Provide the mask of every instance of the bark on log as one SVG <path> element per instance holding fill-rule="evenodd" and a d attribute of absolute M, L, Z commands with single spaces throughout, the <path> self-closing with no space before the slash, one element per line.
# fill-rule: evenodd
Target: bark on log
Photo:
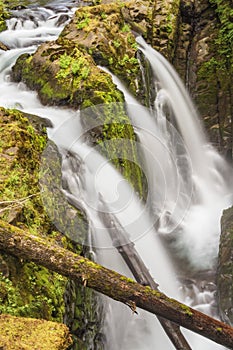
<path fill-rule="evenodd" d="M 70 278 L 127 305 L 134 311 L 138 307 L 156 315 L 161 316 L 184 327 L 231 349 L 233 348 L 233 327 L 223 323 L 197 311 L 175 300 L 168 297 L 163 293 L 153 290 L 148 286 L 143 286 L 132 280 L 115 272 L 96 264 L 89 260 L 58 246 L 54 245 L 42 238 L 31 234 L 18 228 L 8 224 L 0 220 L 0 249 L 24 259 L 28 259 Z"/>

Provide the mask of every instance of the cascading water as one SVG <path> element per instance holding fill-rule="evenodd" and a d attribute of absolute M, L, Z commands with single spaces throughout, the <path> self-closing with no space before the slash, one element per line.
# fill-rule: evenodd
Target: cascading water
<path fill-rule="evenodd" d="M 68 200 L 72 201 L 84 209 L 89 220 L 92 233 L 91 244 L 95 249 L 96 257 L 100 263 L 130 277 L 132 274 L 114 247 L 108 233 L 99 216 L 99 212 L 104 210 L 100 198 L 100 194 L 110 211 L 114 213 L 126 230 L 147 267 L 162 291 L 173 297 L 182 299 L 170 259 L 161 242 L 156 231 L 163 237 L 172 237 L 172 243 L 168 243 L 168 249 L 175 260 L 177 253 L 190 264 L 195 277 L 187 282 L 189 276 L 185 275 L 186 283 L 181 287 L 184 291 L 183 300 L 201 308 L 207 307 L 213 300 L 213 283 L 207 282 L 203 294 L 195 285 L 196 274 L 207 269 L 213 269 L 218 247 L 219 223 L 222 208 L 230 206 L 229 185 L 225 179 L 228 169 L 221 157 L 209 146 L 199 123 L 193 106 L 176 74 L 164 58 L 139 39 L 140 48 L 150 63 L 158 86 L 155 107 L 150 111 L 142 106 L 130 96 L 118 81 L 118 85 L 125 93 L 128 112 L 141 145 L 145 172 L 147 177 L 150 195 L 146 207 L 138 198 L 130 186 L 106 159 L 99 154 L 97 149 L 91 148 L 84 143 L 82 137 L 83 132 L 78 113 L 70 110 L 42 106 L 37 98 L 36 93 L 28 91 L 22 83 L 16 85 L 10 81 L 10 67 L 21 53 L 34 51 L 40 42 L 53 39 L 60 33 L 62 23 L 75 11 L 71 6 L 67 7 L 61 2 L 56 11 L 56 5 L 46 7 L 37 7 L 13 13 L 15 17 L 8 21 L 8 30 L 0 34 L 0 40 L 11 49 L 0 53 L 0 105 L 10 108 L 14 107 L 50 119 L 55 127 L 48 129 L 49 136 L 60 148 L 63 153 L 68 150 L 79 158 L 82 170 L 79 174 L 73 172 L 68 159 L 63 159 L 63 179 L 67 185 L 64 192 Z M 154 316 L 140 310 L 137 316 L 131 314 L 128 308 L 106 298 L 103 330 L 106 335 L 106 350 L 126 350 L 174 349 Z M 222 349 L 224 348 L 201 337 L 187 333 L 193 350 Z M 166 120 L 165 112 L 168 108 L 178 131 Z M 30 17 L 25 13 L 30 11 Z"/>

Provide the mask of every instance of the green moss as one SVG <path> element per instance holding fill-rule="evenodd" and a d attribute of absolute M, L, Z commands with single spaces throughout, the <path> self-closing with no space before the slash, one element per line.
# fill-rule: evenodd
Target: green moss
<path fill-rule="evenodd" d="M 218 48 L 218 53 L 222 59 L 222 63 L 227 67 L 232 68 L 231 61 L 232 63 L 233 37 L 233 24 L 232 20 L 233 14 L 232 4 L 231 1 L 225 0 L 210 0 L 210 3 L 215 7 L 220 23 L 219 27 L 218 36 L 215 43 Z"/>
<path fill-rule="evenodd" d="M 12 206 L 20 212 L 28 226 L 32 223 L 40 225 L 43 220 L 43 216 L 39 219 L 40 214 L 36 216 L 36 210 L 42 211 L 42 207 L 39 203 L 38 173 L 34 173 L 36 169 L 39 169 L 40 163 L 40 155 L 46 144 L 47 138 L 45 134 L 38 133 L 30 124 L 27 118 L 24 117 L 22 113 L 13 110 L 5 111 L 1 108 L 0 113 L 0 117 L 2 128 L 2 142 L 0 162 L 1 181 L 0 184 L 0 194 L 3 202 L 2 206 L 4 207 L 2 211 L 6 220 L 11 211 Z M 7 207 L 8 201 L 15 200 L 15 203 L 9 203 L 9 211 Z"/>
<path fill-rule="evenodd" d="M 96 6 L 82 8 L 77 11 L 73 20 L 64 30 L 58 40 L 59 44 L 62 44 L 64 39 L 69 40 L 70 32 L 75 33 L 74 25 L 77 33 L 75 39 L 70 40 L 70 42 L 77 42 L 77 46 L 81 49 L 91 54 L 97 64 L 105 65 L 110 65 L 112 72 L 116 74 L 124 80 L 126 84 L 132 91 L 136 92 L 137 88 L 136 81 L 137 77 L 140 73 L 139 65 L 135 57 L 137 46 L 134 37 L 131 32 L 131 26 L 123 20 L 122 7 L 118 4 L 105 4 Z M 127 74 L 123 73 L 122 68 L 124 67 Z M 101 35 L 100 35 L 96 28 L 100 28 Z"/>
<path fill-rule="evenodd" d="M 191 310 L 187 305 L 181 304 L 180 308 L 181 306 L 181 308 L 185 313 L 186 314 L 191 317 L 193 314 Z"/>
<path fill-rule="evenodd" d="M 125 33 L 131 32 L 130 26 L 126 23 L 125 23 L 121 29 L 122 32 Z"/>
<path fill-rule="evenodd" d="M 67 236 L 73 238 L 77 231 L 77 225 L 82 233 L 86 231 L 85 221 L 80 213 L 64 203 L 60 208 L 58 204 L 55 185 L 60 189 L 60 162 L 58 157 L 53 165 L 51 161 L 53 152 L 50 147 L 50 165 L 56 166 L 52 170 L 54 177 L 48 171 L 48 160 L 45 168 L 42 164 L 41 154 L 48 147 L 46 134 L 43 127 L 38 120 L 36 128 L 32 125 L 23 113 L 16 110 L 6 110 L 0 107 L 0 121 L 1 135 L 0 158 L 0 194 L 1 198 L 0 211 L 0 218 L 14 225 L 29 230 L 34 236 L 38 235 L 38 240 L 41 235 L 57 244 L 80 253 L 79 247 L 57 231 L 54 225 L 56 217 L 49 217 L 44 209 L 39 184 L 39 179 L 42 175 L 39 170 L 42 169 L 48 175 L 44 181 L 43 194 L 53 201 L 51 205 L 54 211 L 59 211 L 55 214 L 61 221 L 60 226 L 67 228 Z M 65 310 L 64 297 L 68 280 L 33 263 L 28 263 L 2 253 L 2 259 L 8 267 L 5 275 L 0 275 L 0 313 L 7 313 L 12 315 L 42 318 L 50 320 L 62 321 Z M 52 189 L 47 183 L 52 183 Z M 72 210 L 72 216 L 69 215 Z"/>
<path fill-rule="evenodd" d="M 60 69 L 56 75 L 56 78 L 62 83 L 64 79 L 69 78 L 73 81 L 72 82 L 73 89 L 77 89 L 81 86 L 81 81 L 87 79 L 90 73 L 91 69 L 90 64 L 89 62 L 81 52 L 77 49 L 72 53 L 72 56 L 67 55 L 67 53 L 64 53 L 59 59 Z"/>
<path fill-rule="evenodd" d="M 121 275 L 120 280 L 123 281 L 130 283 L 136 283 L 133 279 L 122 276 Z"/>
<path fill-rule="evenodd" d="M 83 29 L 87 27 L 88 27 L 88 26 L 90 22 L 89 14 L 87 13 L 85 13 L 82 20 L 78 23 L 77 24 L 77 29 Z"/>
<path fill-rule="evenodd" d="M 25 81 L 30 88 L 38 90 L 42 102 L 51 104 L 66 105 L 83 110 L 102 104 L 108 105 L 124 101 L 123 95 L 112 82 L 111 76 L 99 69 L 96 64 L 108 65 L 111 70 L 126 83 L 129 88 L 136 94 L 140 78 L 140 66 L 136 57 L 137 47 L 134 36 L 131 32 L 131 24 L 126 23 L 123 14 L 123 8 L 128 11 L 127 4 L 105 4 L 101 5 L 81 8 L 75 13 L 74 19 L 64 29 L 56 43 L 47 43 L 41 46 L 33 56 L 20 58 L 13 70 L 16 79 Z M 85 124 L 90 126 L 90 134 L 96 134 L 93 145 L 98 144 L 100 152 L 113 162 L 116 166 L 135 188 L 141 198 L 146 191 L 144 178 L 139 164 L 137 150 L 135 144 L 136 138 L 132 127 L 126 113 L 121 106 L 122 111 L 116 115 L 104 111 L 103 115 L 97 117 L 98 122 L 98 133 L 92 132 L 91 127 L 95 118 L 95 110 L 92 119 L 88 116 L 88 120 L 84 120 Z M 105 141 L 116 139 L 129 140 L 127 150 L 122 145 L 120 154 L 115 141 L 107 145 Z"/>
<path fill-rule="evenodd" d="M 68 328 L 64 325 L 52 322 L 45 321 L 29 318 L 22 318 L 14 317 L 7 315 L 0 315 L 0 335 L 1 333 L 0 346 L 1 348 L 5 348 L 9 350 L 15 350 L 19 349 L 31 350 L 35 349 L 46 350 L 48 349 L 53 350 L 65 350 L 72 343 L 71 338 L 69 334 Z"/>
<path fill-rule="evenodd" d="M 232 107 L 232 96 L 233 92 L 232 88 L 233 66 L 233 26 L 232 19 L 233 13 L 231 0 L 211 0 L 213 14 L 215 12 L 216 22 L 215 27 L 211 35 L 211 42 L 207 44 L 209 52 L 206 56 L 197 73 L 198 83 L 197 81 L 198 92 L 197 105 L 201 112 L 205 117 L 205 124 L 213 142 L 217 143 L 220 148 L 231 148 L 232 140 L 232 124 L 230 120 L 233 112 Z"/>
<path fill-rule="evenodd" d="M 17 316 L 40 318 L 62 322 L 64 313 L 65 311 L 63 298 L 67 280 L 56 273 L 52 273 L 46 269 L 38 266 L 32 263 L 23 264 L 17 261 L 17 267 L 11 271 L 11 277 L 7 278 L 0 274 L 1 290 L 5 289 L 8 294 L 1 298 L 0 309 L 0 313 L 5 313 Z"/>
<path fill-rule="evenodd" d="M 4 3 L 4 1 L 0 1 L 0 32 L 1 32 L 7 29 L 6 22 L 6 18 L 7 20 L 10 16 L 9 12 L 8 12 Z"/>

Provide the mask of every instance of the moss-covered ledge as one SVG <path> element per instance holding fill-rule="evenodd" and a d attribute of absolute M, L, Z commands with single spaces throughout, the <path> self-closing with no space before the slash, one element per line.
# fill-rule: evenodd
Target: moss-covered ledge
<path fill-rule="evenodd" d="M 24 318 L 16 317 L 4 314 L 0 314 L 0 348 L 10 350 L 38 350 L 36 349 L 45 350 L 66 350 L 72 343 L 71 337 L 69 333 L 69 329 L 63 324 L 43 320 L 39 320 L 31 318 Z"/>

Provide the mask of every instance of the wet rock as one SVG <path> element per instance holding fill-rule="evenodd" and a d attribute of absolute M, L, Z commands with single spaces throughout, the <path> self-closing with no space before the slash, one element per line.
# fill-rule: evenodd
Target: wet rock
<path fill-rule="evenodd" d="M 0 108 L 1 139 L 0 156 L 0 192 L 1 196 L 0 211 L 0 218 L 18 227 L 27 229 L 35 235 L 42 235 L 62 246 L 80 252 L 79 246 L 58 232 L 54 223 L 45 210 L 39 185 L 39 172 L 41 168 L 41 155 L 47 144 L 47 136 L 45 130 L 45 120 L 33 115 L 27 115 L 22 112 Z M 66 290 L 67 279 L 36 265 L 36 264 L 23 261 L 2 252 L 0 258 L 0 312 L 20 316 L 40 318 L 62 322 L 65 311 L 64 294 Z M 70 236 L 72 232 L 72 222 L 76 224 L 75 218 L 79 218 L 79 230 L 84 233 L 86 229 L 85 220 L 77 210 L 68 205 L 63 207 L 63 217 L 69 222 Z M 56 185 L 60 186 L 61 176 L 57 175 L 55 180 L 48 172 L 47 183 L 54 183 L 51 189 L 54 193 L 49 192 L 50 198 L 56 201 Z M 73 217 L 72 221 L 66 213 L 72 210 Z M 62 222 L 62 212 L 56 214 Z M 56 160 L 57 169 L 60 169 L 60 162 Z M 49 185 L 45 188 L 48 194 Z"/>
<path fill-rule="evenodd" d="M 8 47 L 1 42 L 0 43 L 0 50 L 7 51 L 8 49 Z"/>
<path fill-rule="evenodd" d="M 230 121 L 232 114 L 232 97 L 232 59 L 232 30 L 230 16 L 231 2 L 227 0 L 220 2 L 213 0 L 211 7 L 209 1 L 195 0 L 193 9 L 189 31 L 188 33 L 180 36 L 181 41 L 177 46 L 187 47 L 187 53 L 182 52 L 182 60 L 176 57 L 175 64 L 179 71 L 180 61 L 182 64 L 182 74 L 191 93 L 196 103 L 209 135 L 212 143 L 222 152 L 228 149 L 232 149 L 231 141 L 232 135 Z M 183 10 L 183 18 L 187 21 L 187 12 Z M 186 44 L 182 46 L 183 39 Z M 177 52 L 179 53 L 179 47 Z"/>
<path fill-rule="evenodd" d="M 220 315 L 222 320 L 227 323 L 233 325 L 233 268 L 233 206 L 223 212 L 221 223 L 221 232 L 219 252 L 218 262 L 217 281 L 218 300 Z"/>

